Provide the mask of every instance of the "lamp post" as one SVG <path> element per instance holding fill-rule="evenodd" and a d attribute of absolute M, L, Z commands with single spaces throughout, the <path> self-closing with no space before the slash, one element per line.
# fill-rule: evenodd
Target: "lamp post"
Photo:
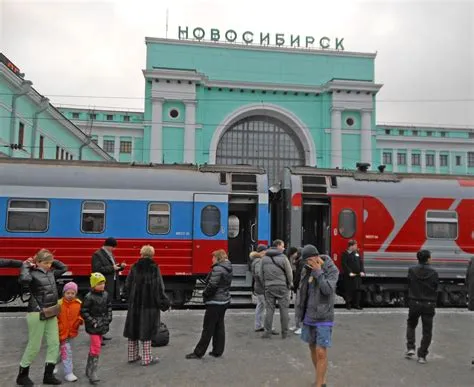
<path fill-rule="evenodd" d="M 11 111 L 10 126 L 10 132 L 9 143 L 15 143 L 15 131 L 16 115 L 17 99 L 27 94 L 31 90 L 32 82 L 28 80 L 23 80 L 20 88 L 19 93 L 13 94 L 12 99 Z M 13 152 L 13 149 L 9 149 L 9 156 L 12 156 Z"/>

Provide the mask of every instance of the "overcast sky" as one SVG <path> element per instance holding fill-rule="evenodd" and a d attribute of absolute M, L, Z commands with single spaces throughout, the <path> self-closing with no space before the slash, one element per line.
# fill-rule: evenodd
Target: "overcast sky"
<path fill-rule="evenodd" d="M 263 32 L 338 37 L 344 37 L 345 50 L 376 52 L 376 82 L 385 84 L 378 95 L 377 110 L 377 123 L 398 123 L 474 127 L 474 1 L 394 1 L 234 0 L 143 0 L 79 1 L 0 0 L 0 50 L 22 70 L 40 93 L 50 97 L 53 103 L 92 107 L 128 108 L 143 109 L 144 81 L 141 70 L 145 67 L 145 36 L 166 37 L 166 9 L 170 10 L 168 38 L 177 38 L 178 26 L 229 29 Z"/>

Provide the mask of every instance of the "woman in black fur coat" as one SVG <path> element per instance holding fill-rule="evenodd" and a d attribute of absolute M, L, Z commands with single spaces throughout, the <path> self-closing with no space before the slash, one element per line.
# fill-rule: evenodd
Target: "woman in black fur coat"
<path fill-rule="evenodd" d="M 144 245 L 140 251 L 141 257 L 132 267 L 125 284 L 125 296 L 128 300 L 128 310 L 124 330 L 124 337 L 128 338 L 128 360 L 130 364 L 141 360 L 141 365 L 146 366 L 158 363 L 158 358 L 151 355 L 151 347 L 152 339 L 156 336 L 160 322 L 160 312 L 169 309 L 170 303 L 166 295 L 163 280 L 160 271 L 159 266 L 154 262 L 153 258 L 155 251 L 153 247 L 149 245 Z M 139 354 L 139 340 L 141 343 L 141 357 Z"/>

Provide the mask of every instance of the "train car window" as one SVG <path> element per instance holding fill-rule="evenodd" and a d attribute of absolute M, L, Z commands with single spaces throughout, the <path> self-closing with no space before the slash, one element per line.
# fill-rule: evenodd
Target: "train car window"
<path fill-rule="evenodd" d="M 81 231 L 84 233 L 103 233 L 105 228 L 105 203 L 100 201 L 86 201 L 82 203 L 82 214 Z"/>
<path fill-rule="evenodd" d="M 12 232 L 47 232 L 49 220 L 49 202 L 45 200 L 25 200 L 23 199 L 19 200 L 11 199 L 8 204 L 7 227 L 7 231 Z"/>
<path fill-rule="evenodd" d="M 151 234 L 168 234 L 170 230 L 170 205 L 167 203 L 150 203 L 148 210 L 148 232 Z"/>
<path fill-rule="evenodd" d="M 453 240 L 457 239 L 458 233 L 458 217 L 456 211 L 427 211 L 426 216 L 426 230 L 427 238 L 432 239 L 436 239 Z"/>
<path fill-rule="evenodd" d="M 207 236 L 215 236 L 219 231 L 221 227 L 221 217 L 220 210 L 216 206 L 212 205 L 208 205 L 202 209 L 201 214 L 201 229 L 203 233 Z"/>
<path fill-rule="evenodd" d="M 338 220 L 338 224 L 339 234 L 344 238 L 352 238 L 356 231 L 356 214 L 350 209 L 343 209 L 339 214 Z"/>
<path fill-rule="evenodd" d="M 228 219 L 228 238 L 232 238 L 231 239 L 235 238 L 239 235 L 240 229 L 240 222 L 239 218 L 235 215 L 230 215 Z"/>

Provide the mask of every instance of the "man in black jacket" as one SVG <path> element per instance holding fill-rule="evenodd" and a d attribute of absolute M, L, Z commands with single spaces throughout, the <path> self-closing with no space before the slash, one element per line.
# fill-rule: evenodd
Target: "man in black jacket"
<path fill-rule="evenodd" d="M 10 259 L 0 259 L 0 268 L 20 268 L 22 267 L 23 261 Z"/>
<path fill-rule="evenodd" d="M 360 302 L 362 279 L 365 275 L 364 263 L 358 251 L 357 241 L 353 240 L 349 240 L 347 250 L 342 253 L 342 262 L 345 296 L 346 308 L 350 309 L 353 307 L 357 309 L 362 309 Z"/>
<path fill-rule="evenodd" d="M 106 279 L 106 285 L 105 289 L 111 302 L 117 298 L 120 294 L 120 283 L 118 279 L 118 273 L 126 267 L 125 263 L 117 264 L 113 252 L 114 248 L 117 246 L 117 242 L 115 238 L 110 237 L 105 240 L 103 247 L 92 254 L 92 267 L 91 272 L 95 273 L 96 272 L 101 273 Z M 103 340 L 110 340 L 112 337 L 104 335 Z"/>
<path fill-rule="evenodd" d="M 406 334 L 407 344 L 406 358 L 410 359 L 414 357 L 416 345 L 415 331 L 420 317 L 422 321 L 422 338 L 420 346 L 418 350 L 418 362 L 425 365 L 429 346 L 431 342 L 432 336 L 433 319 L 435 314 L 435 309 L 437 301 L 437 292 L 439 280 L 437 271 L 431 267 L 431 252 L 427 250 L 421 250 L 416 254 L 419 264 L 409 268 L 408 275 L 408 293 L 409 311 Z"/>

